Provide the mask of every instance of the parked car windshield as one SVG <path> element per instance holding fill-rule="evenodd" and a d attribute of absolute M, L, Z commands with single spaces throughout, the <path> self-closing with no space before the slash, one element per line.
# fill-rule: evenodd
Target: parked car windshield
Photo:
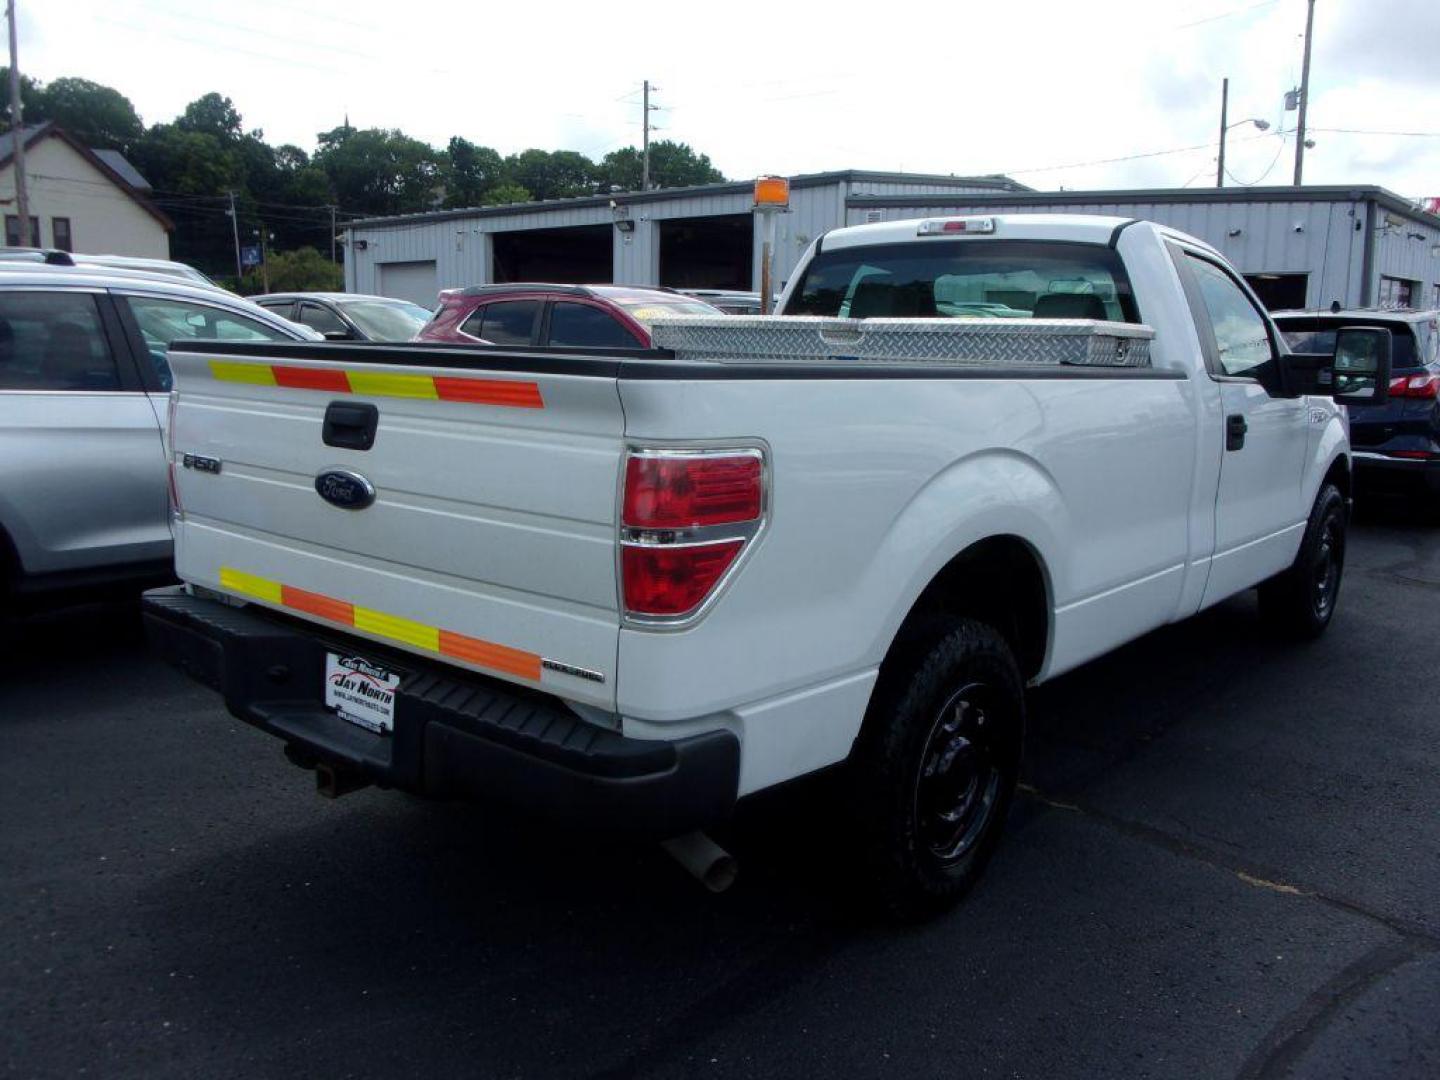
<path fill-rule="evenodd" d="M 887 244 L 822 252 L 810 263 L 786 306 L 786 314 L 839 317 L 1060 318 L 1138 322 L 1129 283 L 1117 253 L 1100 245 L 994 240 Z"/>
<path fill-rule="evenodd" d="M 1335 349 L 1336 331 L 1343 326 L 1369 326 L 1391 330 L 1392 350 L 1391 363 L 1393 369 L 1415 368 L 1438 359 L 1433 355 L 1421 360 L 1417 356 L 1417 342 L 1410 325 L 1398 320 L 1374 320 L 1340 317 L 1333 318 L 1285 319 L 1279 321 L 1279 328 L 1291 350 L 1296 353 L 1333 354 Z"/>
<path fill-rule="evenodd" d="M 342 302 L 343 310 L 372 341 L 410 341 L 430 319 L 431 312 L 416 304 L 404 301 L 389 302 L 364 300 Z"/>

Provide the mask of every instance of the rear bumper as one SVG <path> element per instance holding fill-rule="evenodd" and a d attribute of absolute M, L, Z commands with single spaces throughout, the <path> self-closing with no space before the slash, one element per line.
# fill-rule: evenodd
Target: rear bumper
<path fill-rule="evenodd" d="M 1440 495 L 1440 459 L 1406 459 L 1366 450 L 1352 450 L 1352 461 L 1358 487 L 1365 492 Z"/>
<path fill-rule="evenodd" d="M 726 816 L 735 803 L 739 772 L 739 741 L 731 731 L 717 731 L 670 741 L 631 739 L 584 722 L 553 697 L 465 672 L 272 615 L 254 607 L 240 608 L 189 595 L 179 587 L 148 592 L 143 603 L 148 636 L 164 658 L 220 693 L 234 716 L 284 740 L 295 758 L 342 766 L 374 783 L 430 796 L 504 802 L 533 815 L 664 838 L 708 825 Z M 402 673 L 391 734 L 374 734 L 340 718 L 323 705 L 324 663 L 328 650 L 370 657 Z"/>

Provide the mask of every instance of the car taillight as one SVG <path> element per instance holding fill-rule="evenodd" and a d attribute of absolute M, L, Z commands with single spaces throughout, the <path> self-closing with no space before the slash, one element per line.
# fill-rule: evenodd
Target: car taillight
<path fill-rule="evenodd" d="M 759 449 L 696 450 L 634 449 L 627 455 L 621 514 L 622 550 L 621 560 L 622 594 L 626 616 L 647 620 L 677 620 L 697 612 L 735 564 L 750 541 L 757 535 L 766 510 L 764 457 Z"/>
<path fill-rule="evenodd" d="M 1440 386 L 1440 376 L 1428 373 L 1394 376 L 1389 385 L 1389 396 L 1418 399 L 1436 399 Z"/>

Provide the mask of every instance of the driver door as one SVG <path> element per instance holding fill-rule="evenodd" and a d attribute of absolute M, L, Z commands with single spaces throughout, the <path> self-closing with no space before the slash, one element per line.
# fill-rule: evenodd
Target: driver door
<path fill-rule="evenodd" d="M 1303 397 L 1284 395 L 1276 345 L 1268 318 L 1250 293 L 1226 267 L 1199 252 L 1177 248 L 1176 257 L 1206 357 L 1208 372 L 1220 396 L 1223 429 L 1219 485 L 1215 509 L 1215 548 L 1202 607 L 1270 578 L 1290 565 L 1299 546 L 1308 516 L 1302 485 L 1309 438 L 1308 411 Z"/>

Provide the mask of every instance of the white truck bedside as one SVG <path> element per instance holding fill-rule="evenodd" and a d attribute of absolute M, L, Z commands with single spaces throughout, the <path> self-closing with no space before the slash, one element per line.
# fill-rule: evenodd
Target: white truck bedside
<path fill-rule="evenodd" d="M 1344 329 L 1334 356 L 1292 356 L 1242 279 L 1203 242 L 1151 223 L 1083 216 L 999 216 L 885 223 L 834 231 L 811 246 L 772 318 L 660 321 L 654 351 L 227 343 L 175 345 L 169 452 L 179 588 L 148 594 L 147 626 L 164 654 L 222 693 L 232 713 L 283 740 L 291 760 L 316 768 L 330 794 L 372 783 L 433 795 L 504 800 L 524 812 L 673 836 L 717 822 L 750 793 L 843 762 L 865 878 L 895 911 L 919 913 L 955 900 L 978 876 L 1000 837 L 1024 741 L 1024 689 L 1245 589 L 1260 586 L 1263 613 L 1288 632 L 1315 636 L 1332 618 L 1343 567 L 1350 475 L 1345 403 L 1382 400 L 1388 381 L 1388 333 Z"/>

